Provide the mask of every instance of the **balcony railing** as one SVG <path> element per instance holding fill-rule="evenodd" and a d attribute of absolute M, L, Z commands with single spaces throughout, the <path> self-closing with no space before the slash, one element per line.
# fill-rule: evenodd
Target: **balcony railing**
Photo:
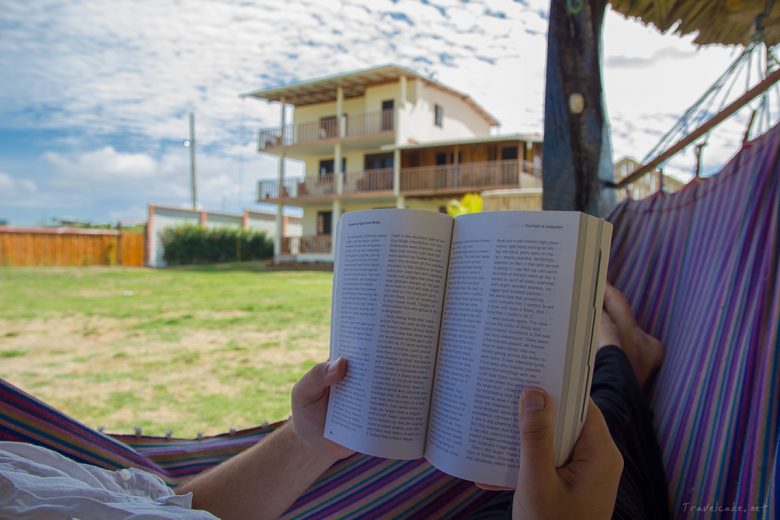
<path fill-rule="evenodd" d="M 367 170 L 362 172 L 347 172 L 346 175 L 343 189 L 344 193 L 351 193 L 381 191 L 393 191 L 393 168 Z"/>
<path fill-rule="evenodd" d="M 493 188 L 502 187 L 541 187 L 541 173 L 534 170 L 532 163 L 518 160 L 506 160 L 469 163 L 462 163 L 457 165 L 425 166 L 401 169 L 401 193 L 423 191 L 428 192 Z"/>
<path fill-rule="evenodd" d="M 477 191 L 494 188 L 529 188 L 542 186 L 541 171 L 534 168 L 532 163 L 518 160 L 465 163 L 457 165 L 427 166 L 401 169 L 400 194 L 434 194 L 438 192 Z M 335 174 L 324 174 L 317 176 L 285 179 L 280 189 L 278 180 L 261 180 L 258 185 L 258 200 L 330 195 L 336 194 Z M 344 173 L 343 193 L 347 194 L 376 192 L 393 190 L 393 168 L 386 168 Z"/>
<path fill-rule="evenodd" d="M 385 132 L 390 132 L 394 130 L 394 109 L 381 110 L 383 111 L 362 113 L 352 116 L 345 116 L 346 136 L 351 137 L 368 135 Z"/>
<path fill-rule="evenodd" d="M 289 237 L 283 237 L 281 245 L 281 255 L 287 255 L 314 254 L 331 254 L 331 235 L 313 235 L 311 236 Z"/>
<path fill-rule="evenodd" d="M 258 184 L 258 200 L 281 198 L 295 198 L 310 195 L 327 195 L 335 193 L 336 189 L 335 184 L 335 176 L 332 174 L 320 174 L 322 175 L 299 178 L 293 178 L 285 179 L 280 189 L 278 180 L 261 180 Z"/>
<path fill-rule="evenodd" d="M 262 151 L 271 147 L 310 143 L 337 138 L 339 134 L 337 119 L 333 117 L 318 120 L 302 122 L 294 125 L 286 126 L 283 132 L 281 127 L 268 128 L 259 130 L 258 135 L 258 149 Z M 395 113 L 393 109 L 355 114 L 344 114 L 345 137 L 357 137 L 386 132 L 392 132 L 394 128 Z"/>

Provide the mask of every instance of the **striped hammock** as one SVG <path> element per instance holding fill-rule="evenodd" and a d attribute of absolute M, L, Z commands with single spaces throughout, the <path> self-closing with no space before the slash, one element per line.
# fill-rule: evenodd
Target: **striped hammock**
<path fill-rule="evenodd" d="M 672 195 L 661 194 L 639 202 L 625 201 L 609 216 L 615 227 L 609 279 L 628 296 L 642 326 L 665 342 L 668 354 L 655 382 L 652 404 L 669 483 L 673 515 L 686 518 L 692 507 L 768 507 L 764 512 L 775 511 L 774 501 L 780 481 L 778 457 L 778 379 L 780 342 L 780 236 L 780 126 L 743 147 L 716 178 L 699 181 Z M 196 440 L 102 434 L 79 423 L 0 379 L 0 439 L 41 444 L 79 461 L 111 469 L 132 466 L 154 473 L 171 485 L 211 467 L 260 440 L 281 424 Z M 491 500 L 495 493 L 481 491 L 469 482 L 446 476 L 423 461 L 400 462 L 355 455 L 331 467 L 288 511 L 288 518 L 410 518 L 461 518 Z"/>
<path fill-rule="evenodd" d="M 641 326 L 664 342 L 668 353 L 654 384 L 651 404 L 669 486 L 669 496 L 674 516 L 691 516 L 691 507 L 752 508 L 757 515 L 767 517 L 776 512 L 775 502 L 780 481 L 778 473 L 780 328 L 780 124 L 744 147 L 715 177 L 698 181 L 671 195 L 661 193 L 640 201 L 624 201 L 609 216 L 614 225 L 609 280 L 626 294 Z"/>
<path fill-rule="evenodd" d="M 0 440 L 26 442 L 47 447 L 78 461 L 109 469 L 135 467 L 157 475 L 170 485 L 175 485 L 186 478 L 208 469 L 249 447 L 279 427 L 283 422 L 238 432 L 192 440 L 129 435 L 107 435 L 91 429 L 32 397 L 0 378 Z M 458 518 L 475 511 L 492 499 L 496 493 L 480 490 L 472 483 L 446 475 L 423 461 L 396 461 L 360 455 L 354 455 L 334 465 L 290 508 L 284 518 Z"/>

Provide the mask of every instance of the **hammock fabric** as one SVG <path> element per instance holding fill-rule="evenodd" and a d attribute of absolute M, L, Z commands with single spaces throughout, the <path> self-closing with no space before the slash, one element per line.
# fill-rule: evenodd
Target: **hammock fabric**
<path fill-rule="evenodd" d="M 0 378 L 0 440 L 26 442 L 47 447 L 78 461 L 109 469 L 135 467 L 157 475 L 170 485 L 174 485 L 231 457 L 268 435 L 283 423 L 194 440 L 128 435 L 107 435 L 91 429 L 32 397 Z M 287 511 L 286 518 L 322 518 L 327 517 L 350 518 L 454 518 L 469 514 L 488 502 L 496 493 L 481 490 L 469 482 L 445 475 L 424 461 L 395 461 L 360 455 L 354 455 L 334 465 Z"/>
<path fill-rule="evenodd" d="M 716 177 L 695 181 L 674 195 L 661 193 L 640 201 L 624 201 L 608 217 L 614 225 L 609 280 L 626 294 L 642 328 L 663 341 L 668 353 L 654 384 L 651 404 L 669 486 L 673 516 L 690 516 L 692 507 L 755 507 L 754 513 L 768 516 L 774 513 L 780 480 L 778 461 L 778 430 L 780 331 L 780 214 L 780 124 L 744 147 Z"/>
<path fill-rule="evenodd" d="M 665 342 L 668 354 L 655 382 L 652 404 L 675 516 L 690 516 L 690 507 L 766 507 L 773 513 L 780 480 L 778 458 L 778 378 L 780 346 L 780 278 L 777 267 L 780 256 L 780 126 L 743 147 L 716 178 L 695 182 L 674 195 L 660 194 L 640 202 L 625 201 L 609 216 L 614 226 L 610 280 L 628 295 L 641 326 Z M 281 424 L 196 440 L 169 439 L 140 436 L 104 435 L 81 424 L 0 379 L 0 440 L 22 441 L 48 447 L 79 461 L 111 469 L 133 466 L 156 474 L 171 485 L 217 464 L 263 438 Z M 355 455 L 330 468 L 292 507 L 287 517 L 375 517 L 463 517 L 495 496 L 465 481 L 446 476 L 423 461 L 400 462 Z"/>

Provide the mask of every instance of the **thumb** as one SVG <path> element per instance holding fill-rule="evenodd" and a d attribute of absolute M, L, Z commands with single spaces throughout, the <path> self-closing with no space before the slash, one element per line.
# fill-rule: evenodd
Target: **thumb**
<path fill-rule="evenodd" d="M 542 389 L 531 387 L 524 390 L 521 396 L 519 411 L 520 451 L 520 472 L 533 479 L 544 478 L 552 474 L 555 470 L 553 445 L 554 441 L 553 420 L 549 397 Z"/>
<path fill-rule="evenodd" d="M 341 357 L 333 361 L 320 363 L 311 368 L 295 385 L 292 392 L 292 403 L 305 404 L 318 400 L 323 394 L 328 387 L 343 378 L 346 370 L 346 359 Z"/>

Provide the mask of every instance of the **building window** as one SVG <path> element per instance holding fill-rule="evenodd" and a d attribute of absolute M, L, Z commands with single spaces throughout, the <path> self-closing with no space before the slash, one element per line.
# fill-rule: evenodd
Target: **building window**
<path fill-rule="evenodd" d="M 318 211 L 317 214 L 317 235 L 330 235 L 332 228 L 332 211 Z"/>
<path fill-rule="evenodd" d="M 502 147 L 501 154 L 501 160 L 507 161 L 508 160 L 517 160 L 519 156 L 518 153 L 518 149 L 517 145 L 513 145 L 509 146 Z"/>
<path fill-rule="evenodd" d="M 370 154 L 366 154 L 364 157 L 364 170 L 391 169 L 394 167 L 394 154 L 392 153 Z"/>
<path fill-rule="evenodd" d="M 441 105 L 435 104 L 434 107 L 434 124 L 439 127 L 443 127 L 443 108 Z"/>

